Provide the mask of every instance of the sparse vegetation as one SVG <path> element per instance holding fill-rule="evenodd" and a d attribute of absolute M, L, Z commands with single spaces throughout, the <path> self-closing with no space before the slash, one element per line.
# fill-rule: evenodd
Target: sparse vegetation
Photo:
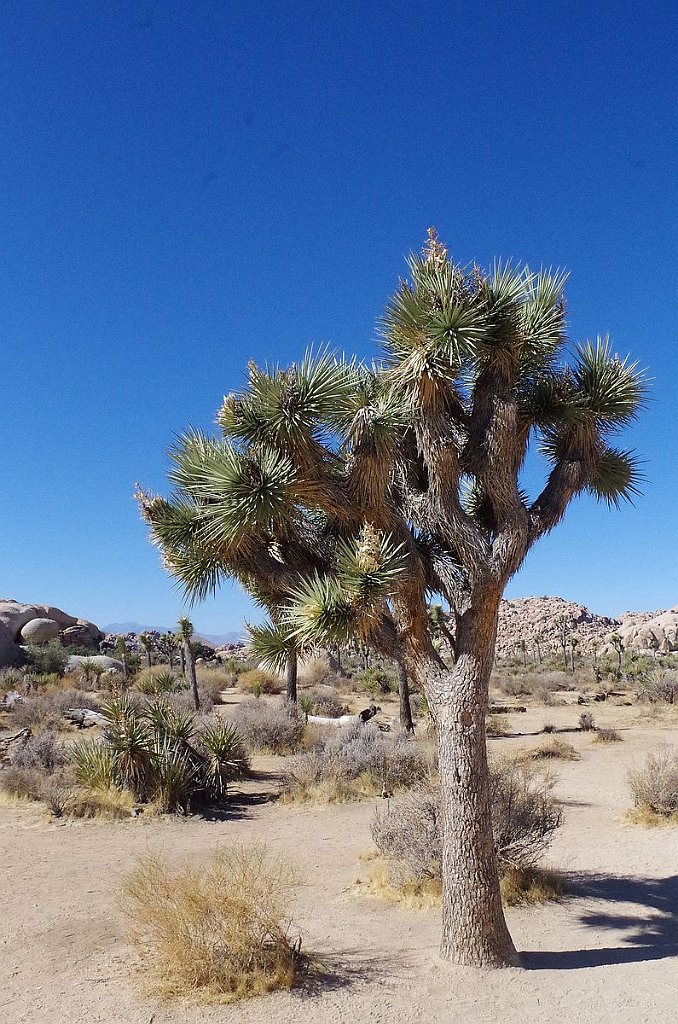
<path fill-rule="evenodd" d="M 643 765 L 629 770 L 628 781 L 634 803 L 634 812 L 632 816 L 637 822 L 645 824 L 660 821 L 678 821 L 678 749 L 667 746 L 662 746 L 648 754 Z"/>
<path fill-rule="evenodd" d="M 296 871 L 287 861 L 269 854 L 264 847 L 235 847 L 215 852 L 207 862 L 171 865 L 161 856 L 144 857 L 124 881 L 122 905 L 132 922 L 134 940 L 162 995 L 175 997 L 198 996 L 202 1001 L 227 1002 L 293 986 L 303 966 L 299 939 L 289 934 L 289 904 L 298 880 Z"/>
<path fill-rule="evenodd" d="M 548 759 L 555 759 L 569 761 L 579 760 L 581 756 L 573 745 L 564 741 L 557 739 L 553 739 L 529 752 L 528 756 L 535 760 Z"/>
<path fill-rule="evenodd" d="M 486 719 L 485 731 L 487 736 L 495 738 L 507 736 L 509 733 L 508 719 L 505 715 L 496 714 L 492 715 L 488 715 Z"/>
<path fill-rule="evenodd" d="M 524 902 L 556 898 L 556 879 L 536 868 L 562 821 L 562 811 L 552 795 L 553 778 L 533 766 L 502 761 L 491 769 L 493 839 L 504 882 L 503 897 L 507 903 Z M 430 895 L 440 884 L 442 873 L 441 808 L 438 787 L 428 784 L 414 789 L 398 798 L 386 812 L 376 814 L 371 827 L 372 836 L 379 852 L 388 862 L 390 884 L 410 899 L 417 893 Z"/>
<path fill-rule="evenodd" d="M 580 714 L 578 721 L 578 726 L 581 731 L 587 732 L 594 731 L 596 728 L 594 716 L 590 713 L 584 712 Z"/>
<path fill-rule="evenodd" d="M 593 740 L 594 743 L 601 744 L 607 744 L 622 741 L 622 736 L 615 728 L 599 727 L 596 731 Z"/>
<path fill-rule="evenodd" d="M 357 723 L 342 728 L 336 732 L 321 735 L 311 749 L 300 753 L 285 766 L 283 777 L 283 797 L 291 801 L 339 802 L 382 793 L 388 793 L 411 786 L 427 777 L 431 769 L 431 760 L 417 742 L 400 735 L 393 737 L 368 724 Z"/>
<path fill-rule="evenodd" d="M 283 702 L 270 702 L 255 698 L 238 706 L 233 715 L 234 720 L 244 741 L 252 751 L 285 754 L 295 751 L 299 747 L 305 725 L 298 713 Z"/>
<path fill-rule="evenodd" d="M 240 689 L 258 695 L 279 695 L 285 687 L 280 677 L 272 673 L 256 668 L 240 674 L 238 677 L 238 685 Z"/>

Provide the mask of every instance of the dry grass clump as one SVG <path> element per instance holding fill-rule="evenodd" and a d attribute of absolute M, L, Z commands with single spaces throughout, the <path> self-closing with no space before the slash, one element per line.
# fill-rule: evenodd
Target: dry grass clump
<path fill-rule="evenodd" d="M 341 802 L 393 791 L 411 786 L 427 777 L 431 770 L 431 760 L 422 746 L 412 739 L 401 735 L 393 736 L 383 733 L 373 725 L 358 722 L 334 731 L 321 734 L 311 749 L 299 754 L 286 766 L 283 778 L 283 799 L 296 802 Z"/>
<path fill-rule="evenodd" d="M 156 987 L 165 997 L 192 997 L 211 1002 L 229 1002 L 281 989 L 290 989 L 297 979 L 303 962 L 299 952 L 300 940 L 293 941 L 289 929 L 289 904 L 298 880 L 294 869 L 287 861 L 269 854 L 263 846 L 240 846 L 214 852 L 210 859 L 200 864 L 185 862 L 171 866 L 160 855 L 143 858 L 123 882 L 122 906 L 132 921 L 134 941 L 140 950 L 142 967 L 152 975 Z"/>
<path fill-rule="evenodd" d="M 278 676 L 264 670 L 256 668 L 242 673 L 238 677 L 238 685 L 241 690 L 252 693 L 256 696 L 265 695 L 277 695 L 283 692 L 284 686 L 282 679 Z"/>
<path fill-rule="evenodd" d="M 247 746 L 253 751 L 280 754 L 287 754 L 298 749 L 301 742 L 304 726 L 302 721 L 295 709 L 290 709 L 286 703 L 270 702 L 255 698 L 241 704 L 235 709 L 232 717 Z"/>
<path fill-rule="evenodd" d="M 581 756 L 573 745 L 557 738 L 543 744 L 529 752 L 527 756 L 535 760 L 548 759 L 554 759 L 570 761 L 579 760 Z"/>
<path fill-rule="evenodd" d="M 584 712 L 580 714 L 578 721 L 578 726 L 581 731 L 588 732 L 595 731 L 596 728 L 594 716 L 588 712 Z"/>
<path fill-rule="evenodd" d="M 485 730 L 487 736 L 494 738 L 509 736 L 509 731 L 508 721 L 505 715 L 497 714 L 492 715 L 488 715 L 486 719 Z"/>
<path fill-rule="evenodd" d="M 636 823 L 647 824 L 655 824 L 678 823 L 678 749 L 667 746 L 662 746 L 648 754 L 643 765 L 630 770 L 628 774 L 628 782 L 634 801 L 634 809 L 630 816 Z"/>
<path fill-rule="evenodd" d="M 514 906 L 536 904 L 559 900 L 562 896 L 564 891 L 564 885 L 562 876 L 556 872 L 533 866 L 524 868 L 513 867 L 503 872 L 500 881 L 501 898 L 505 906 Z"/>
<path fill-rule="evenodd" d="M 603 744 L 617 742 L 621 742 L 623 738 L 617 730 L 613 728 L 599 727 L 595 733 L 593 740 L 594 743 Z"/>
<path fill-rule="evenodd" d="M 534 766 L 503 762 L 491 768 L 493 837 L 503 883 L 502 896 L 508 904 L 558 898 L 563 884 L 548 872 L 542 872 L 537 866 L 562 822 L 562 811 L 552 795 L 553 778 Z M 415 788 L 401 797 L 384 813 L 377 812 L 371 826 L 372 839 L 388 866 L 387 878 L 379 866 L 375 875 L 376 889 L 391 900 L 400 899 L 412 906 L 430 905 L 440 895 L 442 870 L 441 808 L 439 787 L 431 784 Z"/>

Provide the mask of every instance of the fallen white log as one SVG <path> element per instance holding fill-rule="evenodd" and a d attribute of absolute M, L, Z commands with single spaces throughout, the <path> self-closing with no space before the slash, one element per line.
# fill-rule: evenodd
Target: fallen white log
<path fill-rule="evenodd" d="M 106 726 L 108 722 L 104 715 L 90 709 L 84 708 L 76 708 L 64 711 L 63 714 L 66 719 L 80 728 L 87 728 L 97 726 Z"/>

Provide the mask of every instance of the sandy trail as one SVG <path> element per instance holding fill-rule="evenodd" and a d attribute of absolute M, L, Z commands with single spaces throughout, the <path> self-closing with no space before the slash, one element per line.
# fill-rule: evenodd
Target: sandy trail
<path fill-rule="evenodd" d="M 34 807 L 0 807 L 0 1020 L 5 1024 L 151 1024 L 205 1024 L 209 1022 L 355 1024 L 401 1021 L 417 1024 L 457 1021 L 559 1024 L 575 1021 L 608 1024 L 675 1021 L 678 1002 L 678 828 L 651 829 L 625 824 L 621 818 L 629 802 L 624 778 L 629 764 L 660 741 L 678 742 L 676 727 L 636 724 L 624 731 L 624 744 L 594 745 L 586 734 L 564 736 L 583 751 L 582 761 L 558 764 L 558 794 L 565 803 L 566 821 L 548 859 L 571 874 L 571 894 L 561 904 L 508 912 L 509 924 L 526 966 L 501 972 L 483 972 L 444 966 L 437 957 L 439 914 L 388 907 L 364 896 L 352 883 L 365 869 L 357 857 L 370 847 L 368 826 L 375 802 L 331 807 L 291 808 L 260 800 L 272 782 L 249 782 L 228 820 L 168 819 L 106 823 L 49 824 Z M 150 850 L 196 855 L 232 840 L 259 840 L 297 857 L 306 880 L 297 903 L 295 919 L 308 947 L 326 958 L 328 976 L 312 990 L 277 994 L 233 1007 L 163 1004 L 144 993 L 134 972 L 134 954 L 126 942 L 126 922 L 114 905 L 118 877 L 138 855 Z M 544 709 L 511 719 L 524 733 L 550 719 L 560 724 L 573 717 L 573 709 Z M 536 744 L 537 737 L 494 740 L 494 749 Z M 633 709 L 605 709 L 597 718 L 619 724 Z M 259 759 L 259 768 L 271 770 L 276 759 Z"/>

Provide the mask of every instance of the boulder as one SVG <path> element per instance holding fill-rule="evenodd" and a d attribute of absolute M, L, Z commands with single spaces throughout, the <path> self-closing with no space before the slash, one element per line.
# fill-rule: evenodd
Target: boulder
<path fill-rule="evenodd" d="M 99 644 L 104 635 L 101 632 L 94 624 L 80 619 L 76 625 L 68 627 L 60 632 L 60 637 L 61 641 L 64 646 L 79 646 L 88 648 L 96 652 L 99 652 Z"/>
<path fill-rule="evenodd" d="M 27 644 L 45 644 L 59 635 L 60 629 L 58 622 L 50 618 L 33 618 L 22 627 L 20 634 L 22 641 Z"/>
<path fill-rule="evenodd" d="M 25 641 L 21 634 L 24 627 L 34 619 L 46 619 L 57 623 L 59 632 L 69 628 L 84 624 L 97 642 L 103 635 L 93 624 L 68 614 L 53 606 L 34 604 L 23 604 L 11 599 L 0 599 L 0 667 L 21 664 L 23 657 L 20 644 Z"/>

